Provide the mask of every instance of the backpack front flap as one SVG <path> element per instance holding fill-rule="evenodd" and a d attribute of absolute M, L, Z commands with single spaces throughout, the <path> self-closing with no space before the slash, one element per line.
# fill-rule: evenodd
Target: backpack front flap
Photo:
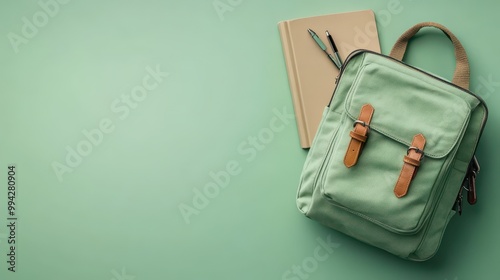
<path fill-rule="evenodd" d="M 308 194 L 307 215 L 359 239 L 409 259 L 425 243 L 428 256 L 436 251 L 447 222 L 454 212 L 452 208 L 466 170 L 461 167 L 463 161 L 468 162 L 472 158 L 484 121 L 486 110 L 480 100 L 464 89 L 389 57 L 367 51 L 357 51 L 347 59 L 332 100 L 324 115 L 323 119 L 305 165 L 297 202 L 301 199 L 301 191 Z M 362 111 L 368 106 L 372 109 L 368 124 Z M 355 164 L 346 164 L 346 158 L 356 154 Z M 415 139 L 424 139 L 424 145 L 419 148 L 415 147 Z M 416 153 L 421 153 L 416 161 L 410 157 Z M 398 244 L 397 239 L 405 240 L 404 244 Z M 397 189 L 402 187 L 407 189 L 403 192 Z M 366 128 L 356 132 L 362 125 Z M 468 145 L 462 145 L 462 141 L 466 141 Z M 422 255 L 414 258 L 427 258 Z"/>

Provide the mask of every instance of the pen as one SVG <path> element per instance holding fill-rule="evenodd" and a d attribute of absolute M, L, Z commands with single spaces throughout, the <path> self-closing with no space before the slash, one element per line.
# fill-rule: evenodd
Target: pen
<path fill-rule="evenodd" d="M 309 34 L 310 34 L 319 47 L 323 50 L 332 61 L 335 65 L 336 67 L 340 69 L 339 65 L 338 64 L 335 60 L 333 56 L 326 51 L 326 47 L 325 45 L 313 30 L 309 29 L 308 30 Z"/>
<path fill-rule="evenodd" d="M 334 53 L 335 58 L 337 59 L 338 65 L 336 64 L 339 69 L 342 65 L 342 62 L 338 53 L 338 52 L 337 48 L 334 42 L 332 37 L 328 31 L 326 31 L 326 35 L 329 41 Z"/>

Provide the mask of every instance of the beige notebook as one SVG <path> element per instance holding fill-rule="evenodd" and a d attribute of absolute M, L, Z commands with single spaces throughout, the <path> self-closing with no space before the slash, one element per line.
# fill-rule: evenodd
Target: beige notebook
<path fill-rule="evenodd" d="M 283 21 L 278 23 L 291 91 L 301 144 L 302 148 L 309 148 L 312 142 L 322 116 L 322 112 L 327 105 L 332 95 L 335 85 L 335 79 L 339 73 L 339 71 L 321 48 L 317 45 L 308 32 L 308 28 L 312 29 L 321 39 L 326 46 L 329 53 L 334 54 L 325 33 L 326 29 L 331 34 L 343 63 L 349 53 L 357 49 L 366 49 L 380 52 L 380 47 L 374 13 L 370 10 L 326 15 Z"/>

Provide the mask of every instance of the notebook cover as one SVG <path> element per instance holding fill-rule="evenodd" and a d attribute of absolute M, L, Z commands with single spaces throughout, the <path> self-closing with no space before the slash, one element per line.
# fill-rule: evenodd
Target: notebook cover
<path fill-rule="evenodd" d="M 277 24 L 280 34 L 297 123 L 300 141 L 302 148 L 309 148 L 319 125 L 324 109 L 328 104 L 335 86 L 335 79 L 340 72 L 332 62 L 311 37 L 307 30 L 309 28 L 316 32 L 327 47 L 327 52 L 334 54 L 324 32 L 328 30 L 336 44 L 342 61 L 353 51 L 357 49 L 367 49 L 380 53 L 380 48 L 374 12 L 370 10 L 324 15 L 283 21 Z"/>

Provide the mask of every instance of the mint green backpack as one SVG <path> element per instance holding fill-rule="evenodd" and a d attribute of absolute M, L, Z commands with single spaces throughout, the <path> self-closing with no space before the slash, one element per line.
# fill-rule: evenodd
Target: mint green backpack
<path fill-rule="evenodd" d="M 449 220 L 462 209 L 462 192 L 466 190 L 469 203 L 475 204 L 475 177 L 479 169 L 474 153 L 487 118 L 487 109 L 482 99 L 469 91 L 469 66 L 465 50 L 455 36 L 445 27 L 437 23 L 425 22 L 414 26 L 404 33 L 395 44 L 389 56 L 363 50 L 353 51 L 346 60 L 337 79 L 337 85 L 329 105 L 325 108 L 322 119 L 302 171 L 297 198 L 297 207 L 305 215 L 325 225 L 403 258 L 416 261 L 428 260 L 436 253 Z M 455 47 L 456 67 L 452 83 L 401 62 L 409 39 L 423 27 L 437 27 L 449 37 Z"/>

